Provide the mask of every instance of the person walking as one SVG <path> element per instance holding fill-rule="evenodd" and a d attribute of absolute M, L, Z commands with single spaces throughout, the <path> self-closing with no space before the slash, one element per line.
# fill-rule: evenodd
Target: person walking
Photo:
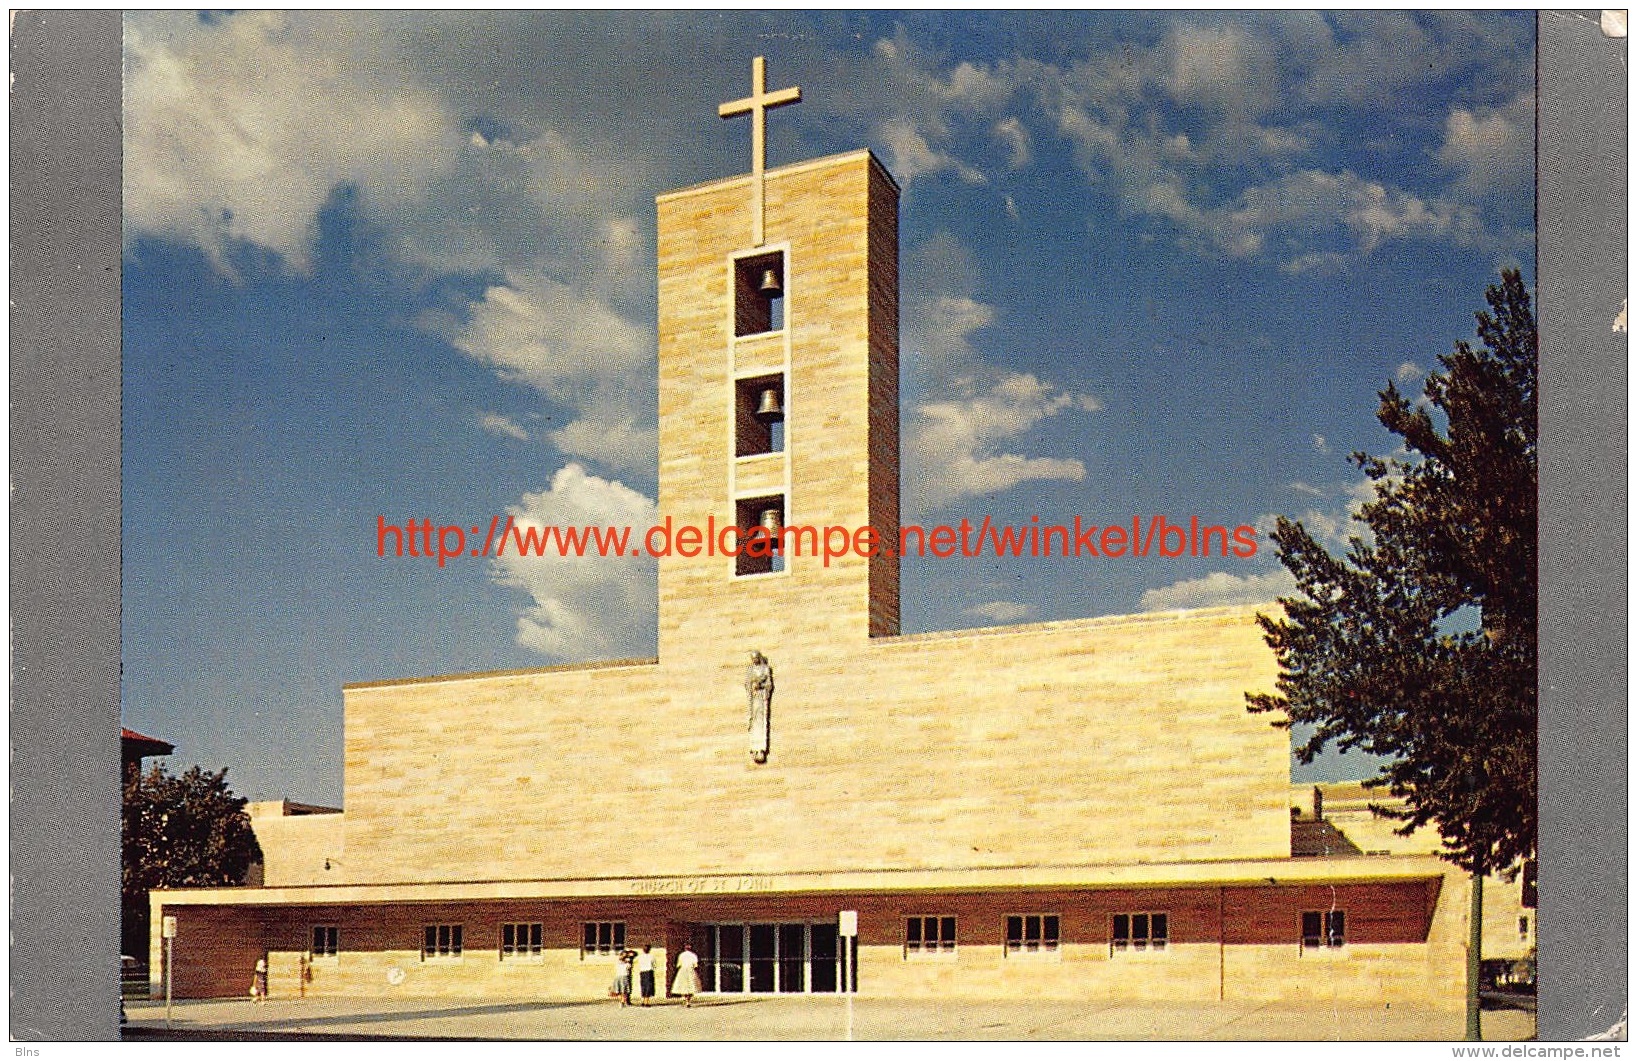
<path fill-rule="evenodd" d="M 647 1007 L 655 994 L 655 960 L 651 952 L 651 945 L 645 943 L 641 953 L 635 958 L 635 967 L 638 977 L 641 1000 L 641 1005 Z"/>
<path fill-rule="evenodd" d="M 671 994 L 683 996 L 685 1007 L 691 1007 L 693 996 L 699 992 L 700 985 L 697 973 L 698 957 L 689 944 L 685 945 L 682 951 L 677 957 L 677 971 L 673 981 Z"/>
<path fill-rule="evenodd" d="M 260 1005 L 266 1002 L 268 983 L 268 971 L 266 959 L 257 959 L 254 972 L 252 985 L 250 993 L 254 1004 Z"/>

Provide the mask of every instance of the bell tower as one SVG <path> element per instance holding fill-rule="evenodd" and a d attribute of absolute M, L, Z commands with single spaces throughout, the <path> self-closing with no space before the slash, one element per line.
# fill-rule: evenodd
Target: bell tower
<path fill-rule="evenodd" d="M 670 520 L 670 554 L 659 558 L 659 646 L 661 660 L 731 646 L 773 646 L 817 637 L 836 644 L 898 633 L 899 624 L 898 522 L 899 500 L 897 184 L 868 150 L 765 169 L 766 111 L 799 101 L 799 88 L 765 91 L 765 62 L 755 59 L 750 97 L 722 105 L 721 117 L 751 116 L 752 172 L 658 196 L 659 499 L 661 520 Z M 729 529 L 763 527 L 780 547 L 744 549 L 746 535 Z M 872 527 L 882 547 L 867 557 L 869 538 L 856 532 Z"/>

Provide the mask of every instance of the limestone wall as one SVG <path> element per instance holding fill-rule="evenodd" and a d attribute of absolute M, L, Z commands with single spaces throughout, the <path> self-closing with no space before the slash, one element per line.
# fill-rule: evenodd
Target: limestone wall
<path fill-rule="evenodd" d="M 1243 692 L 1272 682 L 1272 662 L 1246 609 L 1225 609 L 838 645 L 803 635 L 794 620 L 768 624 L 759 642 L 777 671 L 771 759 L 760 766 L 748 760 L 739 645 L 674 662 L 348 688 L 346 696 L 346 879 L 381 883 L 587 876 L 1108 863 L 1288 855 L 1285 736 L 1243 709 Z"/>
<path fill-rule="evenodd" d="M 281 801 L 266 804 L 251 804 L 249 808 L 252 827 L 263 854 L 260 884 L 270 887 L 306 884 L 323 884 L 334 880 L 345 864 L 344 814 L 284 814 Z"/>

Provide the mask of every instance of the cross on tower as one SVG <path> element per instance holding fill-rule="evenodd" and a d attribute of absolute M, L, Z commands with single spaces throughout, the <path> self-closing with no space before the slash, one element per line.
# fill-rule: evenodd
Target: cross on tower
<path fill-rule="evenodd" d="M 753 59 L 752 76 L 752 94 L 748 97 L 719 105 L 719 116 L 725 119 L 744 113 L 751 114 L 752 134 L 752 245 L 758 247 L 764 244 L 765 159 L 766 112 L 772 108 L 800 102 L 800 87 L 792 87 L 768 93 L 765 87 L 765 57 L 758 56 Z"/>

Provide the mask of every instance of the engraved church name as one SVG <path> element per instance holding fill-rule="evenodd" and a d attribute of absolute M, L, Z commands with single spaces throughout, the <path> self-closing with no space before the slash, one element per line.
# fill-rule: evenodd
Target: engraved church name
<path fill-rule="evenodd" d="M 765 892 L 774 890 L 771 877 L 757 876 L 739 876 L 724 878 L 667 878 L 632 882 L 632 891 L 636 894 L 707 894 Z"/>

